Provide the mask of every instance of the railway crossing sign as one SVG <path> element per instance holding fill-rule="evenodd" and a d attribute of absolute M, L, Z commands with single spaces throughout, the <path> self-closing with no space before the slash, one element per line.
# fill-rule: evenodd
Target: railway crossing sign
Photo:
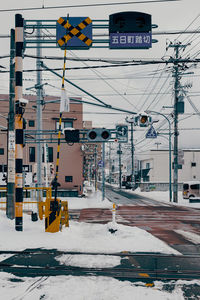
<path fill-rule="evenodd" d="M 88 17 L 69 17 L 67 23 L 67 17 L 61 17 L 57 20 L 56 27 L 56 38 L 58 45 L 62 48 L 60 49 L 65 49 L 65 47 L 68 49 L 89 49 L 92 45 L 92 20 Z"/>
<path fill-rule="evenodd" d="M 157 138 L 157 133 L 153 126 L 151 126 L 146 134 L 146 138 Z"/>

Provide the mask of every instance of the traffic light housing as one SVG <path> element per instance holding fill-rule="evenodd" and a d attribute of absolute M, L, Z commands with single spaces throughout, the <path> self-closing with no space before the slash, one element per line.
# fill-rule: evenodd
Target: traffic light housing
<path fill-rule="evenodd" d="M 79 137 L 79 130 L 77 129 L 69 130 L 71 129 L 66 129 L 64 130 L 65 136 L 65 138 L 66 142 L 73 143 L 79 143 L 80 138 Z"/>
<path fill-rule="evenodd" d="M 92 129 L 87 132 L 87 136 L 88 142 L 106 142 L 111 138 L 111 134 L 110 130 L 103 128 L 96 128 Z"/>
<path fill-rule="evenodd" d="M 135 118 L 137 125 L 141 127 L 148 127 L 151 123 L 152 125 L 152 118 L 145 113 L 141 113 L 140 115 Z"/>
<path fill-rule="evenodd" d="M 148 116 L 146 115 L 141 115 L 139 119 L 139 123 L 140 127 L 145 127 L 149 125 L 148 122 Z"/>

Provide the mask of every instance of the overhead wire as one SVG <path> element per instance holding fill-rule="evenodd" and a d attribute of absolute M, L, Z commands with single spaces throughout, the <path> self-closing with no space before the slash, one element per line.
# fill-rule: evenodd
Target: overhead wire
<path fill-rule="evenodd" d="M 108 86 L 114 91 L 122 98 L 127 102 L 135 109 L 137 108 L 133 105 L 134 104 L 130 102 L 124 95 L 120 95 L 118 90 L 115 88 L 103 78 L 102 79 L 102 74 L 99 72 L 95 70 L 92 70 L 92 72 L 96 74 L 98 77 L 99 78 L 106 83 L 107 87 Z M 86 66 L 89 67 L 90 70 L 90 66 L 87 66 L 89 65 L 85 62 L 81 62 Z M 74 56 L 78 57 L 77 56 L 77 54 L 76 56 L 72 51 L 70 53 Z"/>
<path fill-rule="evenodd" d="M 147 1 L 145 0 L 142 0 L 138 1 L 133 1 L 119 2 L 115 2 L 107 3 L 109 2 L 103 3 L 85 4 L 62 5 L 58 6 L 44 6 L 40 7 L 14 8 L 4 9 L 0 9 L 0 13 L 2 12 L 21 11 L 26 11 L 41 10 L 54 9 L 73 8 L 95 7 L 106 6 L 126 5 L 133 4 L 140 4 L 157 3 L 174 2 L 181 1 L 179 0 L 151 0 Z"/>

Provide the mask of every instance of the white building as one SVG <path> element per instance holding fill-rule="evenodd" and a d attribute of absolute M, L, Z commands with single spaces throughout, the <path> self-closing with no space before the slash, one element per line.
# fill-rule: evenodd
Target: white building
<path fill-rule="evenodd" d="M 141 170 L 145 170 L 150 169 L 145 179 L 143 177 L 143 181 L 154 183 L 165 183 L 169 182 L 169 150 L 151 150 L 142 157 L 140 157 L 140 166 Z M 181 183 L 185 181 L 194 180 L 200 180 L 200 149 L 184 149 L 179 152 L 179 165 L 180 169 L 178 171 L 178 182 Z M 173 151 L 172 153 L 172 169 L 173 167 Z M 173 179 L 173 168 L 172 170 L 172 181 Z"/>

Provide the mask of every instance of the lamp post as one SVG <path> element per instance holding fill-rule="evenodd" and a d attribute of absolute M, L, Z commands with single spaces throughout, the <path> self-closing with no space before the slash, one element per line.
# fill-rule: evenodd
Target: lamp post
<path fill-rule="evenodd" d="M 167 121 L 169 126 L 169 198 L 171 203 L 172 199 L 172 193 L 171 178 L 171 135 L 172 137 L 171 130 L 171 125 L 170 121 L 167 116 L 162 113 L 156 111 L 148 110 L 144 112 L 149 113 L 151 113 L 163 116 Z"/>

